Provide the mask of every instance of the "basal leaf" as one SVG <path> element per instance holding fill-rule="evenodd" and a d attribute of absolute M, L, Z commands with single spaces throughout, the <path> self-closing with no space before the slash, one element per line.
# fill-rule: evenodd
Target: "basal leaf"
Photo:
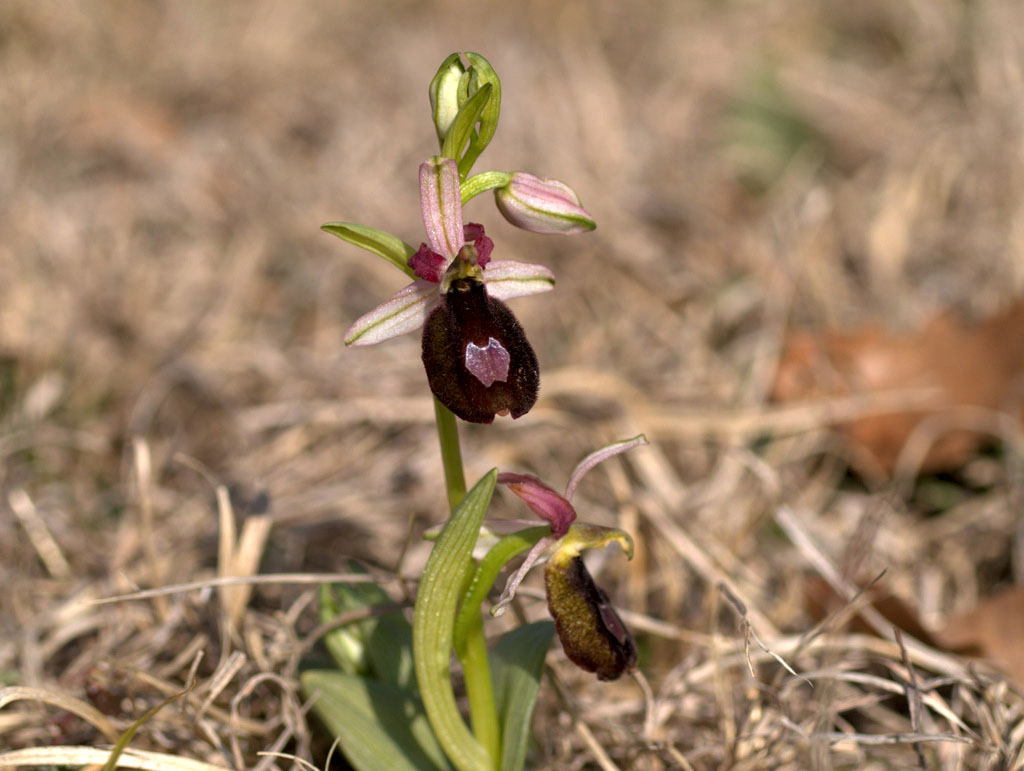
<path fill-rule="evenodd" d="M 339 738 L 341 748 L 351 764 L 359 771 L 431 771 L 451 768 L 430 727 L 420 701 L 412 692 L 392 685 L 334 671 L 312 670 L 302 674 L 301 683 L 306 696 L 319 692 L 314 709 L 330 730 Z"/>
<path fill-rule="evenodd" d="M 352 674 L 369 674 L 376 680 L 415 690 L 412 657 L 412 626 L 401 611 L 397 610 L 350 623 L 327 634 L 324 639 L 326 647 L 342 671 Z M 324 585 L 321 589 L 321 622 L 326 623 L 342 613 L 373 605 L 387 605 L 393 602 L 389 595 L 379 586 L 369 583 Z"/>
<path fill-rule="evenodd" d="M 414 612 L 414 657 L 417 679 L 425 708 L 439 741 L 454 764 L 463 771 L 478 771 L 491 766 L 487 752 L 469 730 L 457 707 L 450 677 L 450 665 L 456 607 L 472 569 L 471 555 L 492 495 L 497 475 L 496 470 L 492 470 L 478 481 L 457 506 L 435 543 L 420 582 Z"/>
<path fill-rule="evenodd" d="M 520 626 L 503 635 L 491 650 L 492 673 L 499 716 L 502 726 L 502 771 L 520 771 L 524 766 L 532 716 L 538 692 L 546 654 L 555 633 L 554 624 L 545 620 Z"/>

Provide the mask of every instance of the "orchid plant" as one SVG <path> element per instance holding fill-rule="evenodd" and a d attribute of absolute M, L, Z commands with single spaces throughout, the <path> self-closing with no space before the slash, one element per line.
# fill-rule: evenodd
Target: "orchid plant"
<path fill-rule="evenodd" d="M 417 248 L 390 233 L 348 222 L 328 222 L 323 229 L 392 263 L 412 282 L 352 324 L 344 339 L 349 347 L 376 344 L 402 334 L 421 330 L 423 365 L 433 395 L 450 515 L 441 528 L 427 534 L 435 542 L 418 586 L 411 625 L 382 589 L 370 582 L 321 587 L 321 618 L 326 624 L 348 611 L 357 619 L 330 632 L 324 640 L 339 669 L 305 671 L 301 684 L 356 769 L 454 768 L 464 771 L 523 768 L 530 721 L 548 646 L 556 633 L 569 660 L 601 679 L 614 679 L 636 668 L 637 649 L 625 625 L 584 565 L 581 551 L 617 543 L 632 557 L 633 540 L 621 530 L 577 522 L 571 497 L 585 473 L 607 458 L 646 443 L 642 436 L 609 445 L 582 459 L 562 495 L 532 475 L 491 469 L 467 493 L 456 419 L 489 424 L 498 416 L 523 417 L 535 404 L 540 384 L 538 359 L 506 300 L 552 290 L 555 279 L 545 266 L 491 258 L 496 246 L 479 223 L 463 223 L 463 204 L 478 194 L 493 190 L 498 210 L 513 225 L 539 234 L 573 234 L 594 230 L 595 224 L 571 188 L 561 182 L 521 172 L 469 172 L 496 132 L 501 100 L 501 82 L 484 56 L 454 53 L 443 62 L 428 89 L 440 152 L 419 166 L 419 194 L 425 238 Z M 485 635 L 482 609 L 497 579 L 510 561 L 526 553 L 490 613 L 497 617 L 508 606 L 529 569 L 545 559 L 544 580 L 552 620 L 526 624 L 505 633 L 489 648 Z M 484 517 L 497 483 L 520 497 L 542 522 L 499 537 Z M 458 707 L 451 669 L 452 650 L 462 667 L 470 720 L 468 725 Z"/>

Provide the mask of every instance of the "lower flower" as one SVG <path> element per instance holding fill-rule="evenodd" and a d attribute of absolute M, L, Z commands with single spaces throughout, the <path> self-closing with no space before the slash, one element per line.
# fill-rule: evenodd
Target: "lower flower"
<path fill-rule="evenodd" d="M 498 481 L 526 502 L 534 513 L 549 524 L 551 534 L 537 541 L 519 568 L 510 578 L 499 602 L 491 611 L 496 616 L 511 602 L 519 585 L 531 567 L 545 556 L 549 557 L 545 570 L 545 583 L 548 606 L 567 657 L 584 670 L 596 673 L 600 680 L 613 680 L 636 667 L 637 651 L 633 638 L 612 605 L 606 593 L 595 584 L 580 555 L 584 549 L 602 548 L 617 542 L 630 559 L 633 553 L 633 540 L 622 530 L 577 522 L 571 498 L 582 477 L 594 466 L 608 458 L 647 443 L 643 434 L 630 439 L 610 444 L 586 456 L 572 472 L 564 497 L 533 475 L 507 472 L 498 475 Z"/>

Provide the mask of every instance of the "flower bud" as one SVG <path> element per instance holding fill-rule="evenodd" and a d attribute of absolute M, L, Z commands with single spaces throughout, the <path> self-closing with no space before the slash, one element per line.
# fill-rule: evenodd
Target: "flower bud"
<path fill-rule="evenodd" d="M 460 107 L 459 96 L 460 84 L 465 68 L 458 53 L 452 53 L 442 64 L 429 85 L 429 94 L 434 124 L 439 141 L 443 143 L 445 137 Z"/>
<path fill-rule="evenodd" d="M 508 184 L 495 190 L 496 203 L 503 216 L 514 226 L 536 233 L 547 234 L 571 234 L 594 230 L 597 225 L 590 215 L 583 209 L 575 192 L 565 184 L 556 180 L 539 178 L 524 172 L 514 172 Z"/>

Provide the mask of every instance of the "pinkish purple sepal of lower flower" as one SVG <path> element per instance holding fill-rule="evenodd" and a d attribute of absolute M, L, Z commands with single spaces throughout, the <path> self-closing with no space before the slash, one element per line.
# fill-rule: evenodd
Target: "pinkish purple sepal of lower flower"
<path fill-rule="evenodd" d="M 632 438 L 616 442 L 602 447 L 586 456 L 573 470 L 566 488 L 565 497 L 570 500 L 572 499 L 576 488 L 585 474 L 594 467 L 611 457 L 625 452 L 636 447 L 647 445 L 648 441 L 642 433 Z"/>
<path fill-rule="evenodd" d="M 505 472 L 498 475 L 498 483 L 503 484 L 524 501 L 535 514 L 549 523 L 554 537 L 559 539 L 566 534 L 576 517 L 575 509 L 567 499 L 549 487 L 536 477 L 531 475 Z"/>
<path fill-rule="evenodd" d="M 551 524 L 552 534 L 557 538 L 563 537 L 576 517 L 576 513 L 570 501 L 578 484 L 584 475 L 597 464 L 611 457 L 648 443 L 645 435 L 641 434 L 630 439 L 616 442 L 605 446 L 589 454 L 578 464 L 571 477 L 564 497 L 533 475 L 504 472 L 499 474 L 497 483 L 504 484 L 525 502 L 534 513 Z"/>

